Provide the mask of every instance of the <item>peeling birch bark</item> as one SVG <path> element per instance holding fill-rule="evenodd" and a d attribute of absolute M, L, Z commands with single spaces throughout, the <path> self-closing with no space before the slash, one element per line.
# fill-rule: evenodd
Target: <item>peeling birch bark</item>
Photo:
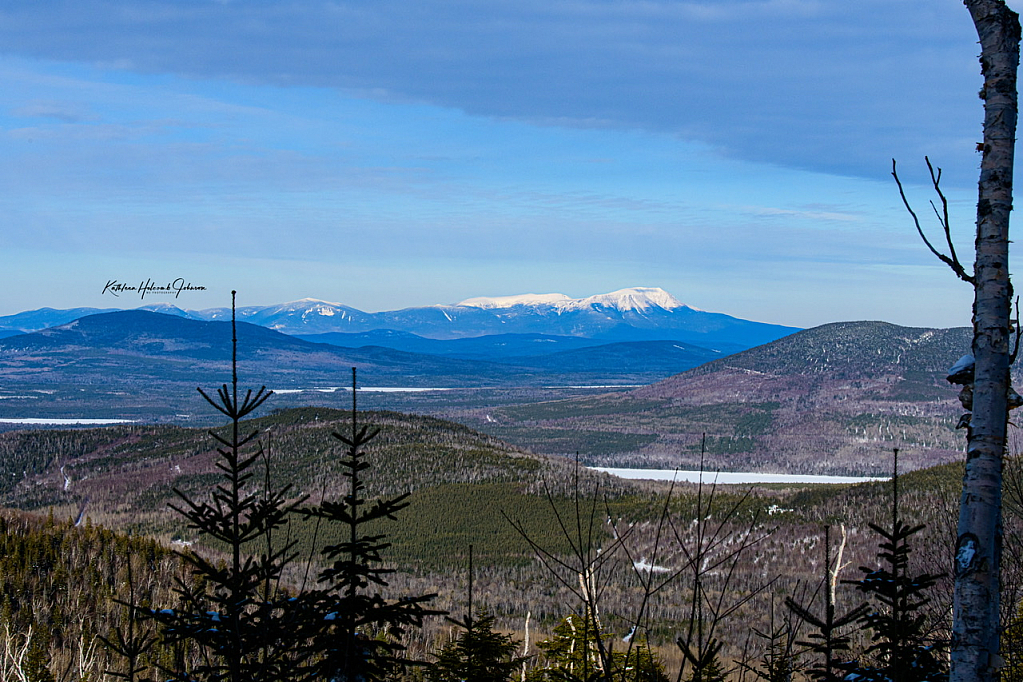
<path fill-rule="evenodd" d="M 984 86 L 980 94 L 984 102 L 984 139 L 977 208 L 973 353 L 976 361 L 971 420 L 968 432 L 966 471 L 961 496 L 955 571 L 955 599 L 950 682 L 993 682 L 998 678 L 999 564 L 1001 553 L 1001 494 L 1002 460 L 1006 445 L 1009 383 L 1011 285 L 1008 271 L 1009 215 L 1012 208 L 1013 159 L 1018 107 L 1016 81 L 1019 58 L 1020 25 L 1018 15 L 1006 7 L 1004 0 L 964 0 L 976 27 L 982 48 L 981 61 Z"/>

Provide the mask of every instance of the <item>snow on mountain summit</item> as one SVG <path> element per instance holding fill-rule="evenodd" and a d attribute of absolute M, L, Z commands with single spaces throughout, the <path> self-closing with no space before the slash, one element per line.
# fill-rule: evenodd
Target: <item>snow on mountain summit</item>
<path fill-rule="evenodd" d="M 553 293 L 551 294 L 529 294 L 495 297 L 476 297 L 465 300 L 455 305 L 460 306 L 486 309 L 509 308 L 521 305 L 526 306 L 555 306 L 575 301 L 564 294 Z"/>
<path fill-rule="evenodd" d="M 578 299 L 573 299 L 563 294 L 531 294 L 497 297 L 478 297 L 465 300 L 456 305 L 460 306 L 487 309 L 511 308 L 517 306 L 546 306 L 562 311 L 590 309 L 595 306 L 611 308 L 621 311 L 639 311 L 651 308 L 661 308 L 667 310 L 685 307 L 680 301 L 661 288 L 635 287 Z"/>
<path fill-rule="evenodd" d="M 653 307 L 669 310 L 686 306 L 662 288 L 634 287 L 605 294 L 596 295 L 578 300 L 579 307 L 590 307 L 595 304 L 613 308 L 620 311 L 633 310 L 642 310 Z"/>

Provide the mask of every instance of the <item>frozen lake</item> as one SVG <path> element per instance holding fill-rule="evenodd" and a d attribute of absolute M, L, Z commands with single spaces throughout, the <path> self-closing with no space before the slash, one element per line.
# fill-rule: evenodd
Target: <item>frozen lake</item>
<path fill-rule="evenodd" d="M 455 390 L 450 388 L 428 387 L 365 387 L 361 386 L 357 388 L 359 392 L 371 392 L 394 393 L 407 392 L 416 393 L 423 392 L 446 391 Z M 342 386 L 340 387 L 322 387 L 291 389 L 273 389 L 273 394 L 293 394 L 307 392 L 333 393 L 339 391 L 351 391 L 351 386 Z"/>
<path fill-rule="evenodd" d="M 132 423 L 136 420 L 122 419 L 96 419 L 74 418 L 6 418 L 0 417 L 0 423 L 9 423 L 35 425 L 104 425 L 115 424 Z"/>
<path fill-rule="evenodd" d="M 763 483 L 821 483 L 826 484 L 857 483 L 882 480 L 888 480 L 887 477 L 865 477 L 777 474 L 753 472 L 720 472 L 704 471 L 701 479 L 705 483 L 738 484 Z M 699 482 L 701 478 L 701 472 L 663 469 L 646 469 L 593 467 L 594 470 L 629 479 Z"/>
<path fill-rule="evenodd" d="M 386 387 L 358 386 L 358 392 L 405 393 L 439 392 L 448 391 L 468 391 L 479 390 L 475 387 L 468 386 L 458 387 Z M 340 391 L 351 391 L 351 386 L 326 386 L 322 387 L 298 388 L 294 389 L 273 389 L 274 394 L 293 394 L 305 392 L 333 393 Z M 644 384 L 636 384 L 634 385 L 582 385 L 546 386 L 542 387 L 547 390 L 568 389 L 576 389 L 597 390 L 639 388 Z"/>

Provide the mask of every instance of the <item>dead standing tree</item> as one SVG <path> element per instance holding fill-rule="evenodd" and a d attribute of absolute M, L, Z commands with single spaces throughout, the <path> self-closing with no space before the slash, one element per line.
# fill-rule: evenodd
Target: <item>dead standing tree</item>
<path fill-rule="evenodd" d="M 982 49 L 980 60 L 985 83 L 979 94 L 984 101 L 984 133 L 977 208 L 976 256 L 973 274 L 968 274 L 952 250 L 946 201 L 939 188 L 940 170 L 930 173 L 944 211 L 935 210 L 949 243 L 950 255 L 939 254 L 925 238 L 928 247 L 975 289 L 973 354 L 975 359 L 972 411 L 967 422 L 967 458 L 961 502 L 955 563 L 955 599 L 950 682 L 993 682 L 999 671 L 999 566 L 1001 551 L 1001 502 L 1002 460 L 1006 447 L 1012 355 L 1010 315 L 1012 292 L 1008 269 L 1009 217 L 1012 206 L 1013 161 L 1018 109 L 1016 84 L 1021 30 L 1018 15 L 1007 7 L 1003 0 L 964 0 L 976 27 Z"/>

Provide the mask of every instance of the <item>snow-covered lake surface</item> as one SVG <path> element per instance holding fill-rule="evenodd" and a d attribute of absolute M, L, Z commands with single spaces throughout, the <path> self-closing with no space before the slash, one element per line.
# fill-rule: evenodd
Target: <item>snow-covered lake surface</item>
<path fill-rule="evenodd" d="M 404 392 L 413 393 L 466 390 L 477 390 L 473 387 L 383 387 L 359 386 L 358 391 L 363 392 L 397 393 Z M 306 392 L 332 393 L 340 391 L 351 391 L 351 386 L 327 386 L 325 387 L 314 387 L 291 389 L 273 389 L 275 394 L 292 394 Z M 644 384 L 636 384 L 634 385 L 582 385 L 546 386 L 542 387 L 549 390 L 566 389 L 615 389 L 638 388 Z"/>
<path fill-rule="evenodd" d="M 609 384 L 605 385 L 569 385 L 561 386 L 557 385 L 553 386 L 546 386 L 543 388 L 552 389 L 614 389 L 637 388 L 646 386 L 646 384 Z"/>
<path fill-rule="evenodd" d="M 428 387 L 374 387 L 358 386 L 359 392 L 381 392 L 385 393 L 406 392 L 450 391 L 455 389 L 450 388 Z M 291 394 L 307 392 L 333 393 L 339 391 L 351 391 L 351 386 L 341 386 L 339 387 L 322 387 L 291 389 L 272 389 L 275 394 Z"/>
<path fill-rule="evenodd" d="M 75 418 L 8 418 L 0 417 L 0 423 L 10 423 L 36 425 L 102 425 L 128 423 L 132 423 L 136 420 L 120 419 L 97 419 Z"/>
<path fill-rule="evenodd" d="M 889 480 L 885 477 L 860 477 L 836 476 L 779 474 L 752 472 L 738 472 L 684 471 L 665 469 L 645 469 L 594 467 L 592 469 L 627 479 L 660 480 L 670 481 L 699 482 L 701 477 L 704 483 L 738 484 L 763 483 L 821 483 L 825 484 L 856 483 L 871 481 Z"/>

